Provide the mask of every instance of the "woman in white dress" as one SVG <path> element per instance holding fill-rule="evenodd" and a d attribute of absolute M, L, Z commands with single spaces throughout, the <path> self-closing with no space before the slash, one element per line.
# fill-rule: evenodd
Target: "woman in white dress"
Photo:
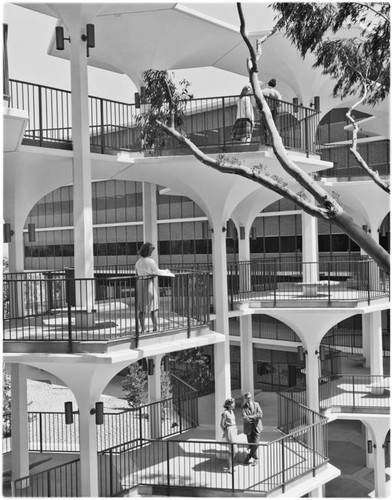
<path fill-rule="evenodd" d="M 135 266 L 136 273 L 139 278 L 137 281 L 137 291 L 138 311 L 141 330 L 142 334 L 145 330 L 145 323 L 146 313 L 150 313 L 153 327 L 153 331 L 157 331 L 158 325 L 158 320 L 157 316 L 159 305 L 159 293 L 157 279 L 158 275 L 175 277 L 168 269 L 164 270 L 159 269 L 155 261 L 151 256 L 155 248 L 151 243 L 147 242 L 141 246 L 139 253 L 139 258 Z"/>

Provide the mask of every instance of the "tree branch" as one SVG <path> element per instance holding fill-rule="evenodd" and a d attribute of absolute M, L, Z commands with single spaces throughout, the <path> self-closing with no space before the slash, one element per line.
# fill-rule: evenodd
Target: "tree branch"
<path fill-rule="evenodd" d="M 377 16 L 381 16 L 389 25 L 390 23 L 390 21 L 388 17 L 383 14 L 383 13 L 378 11 L 372 7 L 371 6 L 370 4 L 363 2 L 353 2 L 351 3 L 356 4 L 366 8 L 371 11 L 373 11 Z"/>
<path fill-rule="evenodd" d="M 377 171 L 375 171 L 371 168 L 369 166 L 357 149 L 358 139 L 358 135 L 359 127 L 357 121 L 353 118 L 352 114 L 353 110 L 361 104 L 367 97 L 367 86 L 365 83 L 363 84 L 364 90 L 363 96 L 355 103 L 350 107 L 346 114 L 346 116 L 351 123 L 353 127 L 352 147 L 350 148 L 350 152 L 354 155 L 359 165 L 376 184 L 382 189 L 390 195 L 390 186 L 388 182 L 383 180 L 379 175 Z"/>
<path fill-rule="evenodd" d="M 282 180 L 274 178 L 265 174 L 263 175 L 261 169 L 257 166 L 249 167 L 244 165 L 231 163 L 228 161 L 219 161 L 205 154 L 191 141 L 173 127 L 169 127 L 157 119 L 157 122 L 165 132 L 187 147 L 200 162 L 222 173 L 238 175 L 257 183 L 275 192 L 283 197 L 288 198 L 301 207 L 304 211 L 313 216 L 330 221 L 330 214 L 328 210 L 320 207 L 310 202 L 289 188 L 285 184 Z"/>

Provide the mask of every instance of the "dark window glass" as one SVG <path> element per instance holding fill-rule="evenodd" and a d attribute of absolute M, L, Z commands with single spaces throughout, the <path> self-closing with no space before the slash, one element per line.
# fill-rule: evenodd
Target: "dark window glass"
<path fill-rule="evenodd" d="M 319 235 L 318 239 L 319 247 L 319 252 L 330 252 L 330 235 Z"/>
<path fill-rule="evenodd" d="M 342 251 L 346 251 L 349 249 L 349 245 L 348 236 L 344 234 L 336 234 L 332 235 L 332 251 L 335 252 Z"/>
<path fill-rule="evenodd" d="M 282 236 L 281 239 L 281 252 L 295 252 L 296 250 L 296 238 L 293 236 Z"/>
<path fill-rule="evenodd" d="M 170 255 L 170 241 L 161 241 L 158 243 L 159 253 L 161 255 Z"/>
<path fill-rule="evenodd" d="M 265 238 L 265 252 L 268 253 L 278 253 L 279 251 L 279 238 L 277 237 L 269 237 Z"/>

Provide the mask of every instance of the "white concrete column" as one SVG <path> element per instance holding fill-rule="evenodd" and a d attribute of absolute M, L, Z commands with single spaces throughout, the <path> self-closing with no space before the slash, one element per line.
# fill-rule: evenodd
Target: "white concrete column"
<path fill-rule="evenodd" d="M 14 233 L 11 237 L 11 240 L 8 244 L 8 257 L 9 271 L 10 273 L 23 272 L 24 270 L 24 249 L 23 228 L 23 224 L 18 222 L 14 217 L 12 220 L 5 220 L 4 222 L 10 223 L 11 229 Z"/>
<path fill-rule="evenodd" d="M 12 450 L 11 454 L 12 472 L 12 479 L 14 480 L 29 475 L 28 433 L 28 418 L 27 395 L 27 377 L 26 375 L 27 369 L 26 365 L 13 363 L 11 367 L 11 426 L 12 430 L 11 439 Z"/>
<path fill-rule="evenodd" d="M 226 336 L 226 341 L 215 345 L 214 350 L 215 382 L 215 430 L 216 440 L 221 440 L 220 417 L 224 400 L 231 396 L 230 363 L 229 332 L 228 309 L 227 267 L 226 250 L 226 233 L 221 229 L 226 226 L 223 222 L 219 221 L 213 224 L 212 242 L 213 244 L 213 281 L 215 312 L 216 313 L 215 328 L 216 331 Z"/>
<path fill-rule="evenodd" d="M 86 44 L 81 40 L 81 36 L 85 29 L 82 19 L 69 26 L 72 43 L 70 43 L 71 83 L 72 132 L 73 148 L 73 200 L 74 222 L 74 245 L 75 253 L 74 260 L 75 278 L 94 278 L 93 233 L 91 171 L 89 127 L 88 84 L 86 49 Z M 94 299 L 94 291 L 92 287 L 84 288 L 80 294 L 78 285 L 76 291 L 77 306 L 86 306 L 89 310 L 93 309 Z"/>
<path fill-rule="evenodd" d="M 386 483 L 385 474 L 386 474 L 385 467 L 385 458 L 384 439 L 376 439 L 376 445 L 374 449 L 374 472 L 375 494 L 375 498 L 383 498 L 387 497 L 386 487 Z"/>
<path fill-rule="evenodd" d="M 252 315 L 246 315 L 241 317 L 240 318 L 240 342 L 241 364 L 241 393 L 250 392 L 254 395 L 254 384 L 253 361 L 252 325 Z"/>
<path fill-rule="evenodd" d="M 317 498 L 323 498 L 324 496 L 324 485 L 321 485 L 309 492 L 308 496 L 310 497 Z"/>
<path fill-rule="evenodd" d="M 149 403 L 155 403 L 161 400 L 161 365 L 162 355 L 158 355 L 147 359 L 147 363 L 153 363 L 153 368 L 152 373 L 148 375 L 148 383 Z M 152 439 L 157 439 L 162 437 L 161 414 L 161 410 L 160 405 L 155 405 L 150 408 L 150 435 Z"/>
<path fill-rule="evenodd" d="M 157 206 L 156 185 L 147 182 L 143 182 L 143 236 L 144 242 L 149 242 L 153 244 L 156 249 L 153 253 L 152 257 L 157 261 L 158 236 L 157 221 Z"/>
<path fill-rule="evenodd" d="M 81 489 L 81 496 L 95 498 L 99 496 L 98 479 L 98 456 L 95 416 L 90 414 L 90 410 L 94 409 L 97 399 L 89 398 L 82 400 L 78 399 L 79 415 L 79 429 L 80 451 L 80 467 Z"/>
<path fill-rule="evenodd" d="M 366 454 L 366 467 L 370 469 L 374 469 L 374 453 L 368 453 L 367 444 L 369 440 L 373 440 L 373 438 L 371 434 L 366 426 L 364 426 L 365 428 L 365 434 Z"/>
<path fill-rule="evenodd" d="M 371 335 L 370 314 L 362 314 L 362 335 L 363 351 L 363 355 L 365 359 L 364 367 L 369 368 L 370 366 L 370 349 L 371 339 Z"/>
<path fill-rule="evenodd" d="M 308 348 L 305 347 L 308 351 L 307 355 L 305 355 L 306 379 L 306 387 L 308 407 L 312 410 L 318 412 L 320 408 L 319 399 L 319 376 L 320 378 L 319 369 L 319 358 L 315 353 L 315 349 L 310 347 Z"/>
<path fill-rule="evenodd" d="M 304 212 L 302 214 L 302 251 L 303 273 L 303 281 L 307 283 L 316 283 L 319 279 L 318 252 L 318 232 L 317 219 Z"/>
<path fill-rule="evenodd" d="M 370 375 L 383 375 L 383 367 L 382 344 L 382 330 L 381 315 L 381 311 L 376 311 L 363 316 L 369 316 L 368 321 L 369 319 L 370 343 Z"/>
<path fill-rule="evenodd" d="M 249 229 L 245 225 L 243 231 L 244 231 L 243 238 L 241 238 L 241 230 L 239 225 L 237 233 L 239 235 L 238 244 L 238 261 L 250 261 L 250 252 Z M 241 266 L 239 270 L 239 277 L 240 291 L 250 290 L 251 280 L 250 266 Z"/>

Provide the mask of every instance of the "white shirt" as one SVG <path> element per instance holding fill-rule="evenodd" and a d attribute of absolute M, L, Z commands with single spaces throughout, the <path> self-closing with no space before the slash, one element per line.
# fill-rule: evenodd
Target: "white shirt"
<path fill-rule="evenodd" d="M 262 90 L 262 94 L 266 97 L 282 100 L 282 96 L 275 88 L 269 87 L 267 88 Z"/>
<path fill-rule="evenodd" d="M 246 118 L 250 120 L 253 125 L 254 121 L 254 117 L 253 106 L 252 107 L 250 96 L 245 95 L 238 100 L 237 107 L 237 114 L 236 119 L 242 118 Z"/>
<path fill-rule="evenodd" d="M 165 276 L 169 276 L 174 277 L 174 274 L 168 269 L 163 270 L 159 269 L 154 259 L 150 257 L 140 257 L 136 263 L 135 268 L 138 276 L 160 275 Z"/>

